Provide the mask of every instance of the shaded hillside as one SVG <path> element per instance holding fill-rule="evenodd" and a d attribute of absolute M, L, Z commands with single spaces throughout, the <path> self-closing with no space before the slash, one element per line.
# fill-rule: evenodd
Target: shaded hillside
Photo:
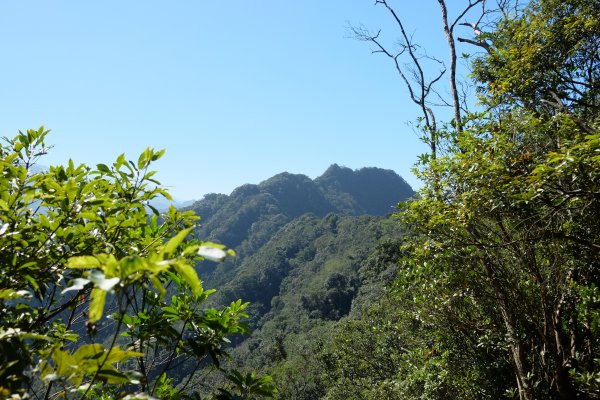
<path fill-rule="evenodd" d="M 258 184 L 246 184 L 235 189 L 230 195 L 218 194 L 209 194 L 189 208 L 202 218 L 198 232 L 199 237 L 224 244 L 235 249 L 239 257 L 222 264 L 204 268 L 203 277 L 209 287 L 219 287 L 232 279 L 236 268 L 242 263 L 245 257 L 255 253 L 273 237 L 281 228 L 294 219 L 307 213 L 311 213 L 318 217 L 323 217 L 331 212 L 343 215 L 386 215 L 394 211 L 395 204 L 413 195 L 413 191 L 405 181 L 393 171 L 376 168 L 364 168 L 356 171 L 333 164 L 323 175 L 313 180 L 304 175 L 285 173 L 278 174 Z"/>
<path fill-rule="evenodd" d="M 400 201 L 412 196 L 413 192 L 409 185 L 393 171 L 376 168 L 363 168 L 355 171 L 334 164 L 328 168 L 324 174 L 315 179 L 315 183 L 322 189 L 327 200 L 336 208 L 336 212 L 353 215 L 367 214 L 372 215 L 383 215 L 393 212 L 396 204 Z"/>
<path fill-rule="evenodd" d="M 322 219 L 312 214 L 306 214 L 283 226 L 260 250 L 242 260 L 232 279 L 222 285 L 216 297 L 225 301 L 239 298 L 250 302 L 253 314 L 261 316 L 270 311 L 274 303 L 278 311 L 284 305 L 274 298 L 293 295 L 293 303 L 297 305 L 302 304 L 307 313 L 316 318 L 336 320 L 348 313 L 354 296 L 358 291 L 361 281 L 358 272 L 361 264 L 373 250 L 381 239 L 400 236 L 399 225 L 386 218 L 374 216 L 340 216 L 336 214 L 329 214 Z M 365 272 L 365 277 L 370 275 Z"/>
<path fill-rule="evenodd" d="M 399 250 L 402 230 L 398 223 L 389 217 L 397 203 L 413 195 L 413 191 L 404 180 L 392 171 L 375 168 L 364 168 L 356 171 L 333 164 L 323 175 L 313 180 L 304 175 L 282 173 L 258 184 L 247 184 L 237 188 L 230 195 L 210 194 L 190 207 L 202 218 L 198 236 L 234 247 L 238 256 L 221 264 L 203 264 L 199 272 L 206 288 L 219 287 L 212 300 L 215 304 L 224 304 L 239 299 L 249 302 L 250 325 L 254 331 L 249 337 L 237 338 L 229 366 L 250 366 L 258 370 L 282 373 L 303 363 L 302 355 L 310 337 L 324 339 L 324 332 L 330 330 L 344 317 L 354 318 L 375 299 L 382 295 L 388 282 L 395 276 L 396 263 L 379 255 L 382 245 L 388 255 L 390 248 Z M 191 387 L 203 391 L 192 382 Z"/>
<path fill-rule="evenodd" d="M 299 370 L 311 363 L 317 365 L 310 358 L 321 344 L 330 341 L 327 332 L 332 332 L 343 317 L 356 318 L 362 314 L 362 310 L 384 294 L 387 284 L 393 280 L 397 272 L 396 257 L 388 258 L 391 247 L 399 254 L 402 229 L 394 218 L 377 216 L 344 216 L 329 214 L 322 218 L 312 214 L 306 214 L 284 225 L 260 250 L 241 261 L 231 280 L 222 284 L 215 297 L 221 304 L 239 298 L 252 303 L 248 309 L 253 333 L 236 342 L 236 348 L 230 351 L 231 357 L 223 367 L 247 368 L 273 374 L 284 398 L 290 393 L 290 386 L 304 385 L 307 398 L 317 398 L 321 393 L 314 372 Z M 216 375 L 210 386 L 221 385 L 220 376 Z M 192 382 L 191 388 L 202 391 L 199 382 Z"/>
<path fill-rule="evenodd" d="M 334 164 L 321 176 L 313 180 L 304 175 L 292 174 L 285 172 L 274 176 L 258 184 L 248 184 L 238 187 L 230 195 L 218 194 L 210 194 L 188 207 L 202 217 L 201 232 L 202 236 L 236 247 L 250 235 L 254 223 L 269 219 L 278 219 L 279 214 L 288 221 L 306 213 L 313 213 L 318 216 L 322 217 L 331 212 L 346 215 L 385 215 L 393 212 L 397 203 L 413 195 L 413 191 L 405 181 L 393 171 L 376 168 L 365 168 L 354 170 Z"/>

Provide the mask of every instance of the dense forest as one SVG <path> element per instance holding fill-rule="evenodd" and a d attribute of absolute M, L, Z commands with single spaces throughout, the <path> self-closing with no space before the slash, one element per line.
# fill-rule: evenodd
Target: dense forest
<path fill-rule="evenodd" d="M 203 266 L 204 285 L 220 289 L 213 297 L 213 304 L 226 304 L 228 299 L 241 298 L 250 302 L 247 312 L 252 334 L 236 340 L 236 346 L 224 364 L 229 368 L 258 371 L 273 374 L 276 366 L 282 372 L 274 378 L 281 397 L 298 396 L 283 387 L 285 378 L 286 385 L 298 385 L 297 378 L 310 387 L 302 389 L 304 398 L 313 398 L 323 390 L 317 384 L 319 377 L 300 372 L 306 363 L 316 363 L 307 358 L 334 328 L 341 318 L 359 313 L 362 308 L 385 293 L 385 286 L 393 281 L 396 271 L 395 258 L 400 252 L 401 225 L 390 217 L 396 199 L 407 199 L 414 194 L 404 180 L 391 171 L 374 168 L 365 168 L 355 171 L 334 165 L 313 181 L 303 175 L 279 174 L 257 185 L 246 185 L 234 190 L 231 196 L 209 195 L 189 208 L 206 218 L 200 225 L 201 236 L 214 240 L 234 243 L 237 256 L 218 264 Z M 223 384 L 218 375 L 191 381 L 190 387 L 202 393 L 203 388 Z M 383 247 L 392 253 L 375 255 Z M 376 195 L 375 200 L 364 193 Z"/>
<path fill-rule="evenodd" d="M 154 199 L 171 197 L 154 177 L 153 165 L 164 153 L 149 148 L 133 161 L 123 155 L 110 164 L 38 167 L 52 138 L 44 128 L 28 130 L 2 142 L 0 160 L 0 398 L 23 399 L 405 399 L 600 399 L 600 114 L 600 4 L 597 0 L 467 1 L 449 8 L 440 0 L 440 24 L 448 45 L 448 59 L 428 54 L 413 38 L 390 0 L 375 1 L 398 28 L 395 46 L 387 46 L 382 31 L 350 26 L 351 35 L 371 47 L 375 55 L 387 58 L 420 114 L 415 128 L 430 150 L 416 160 L 415 171 L 423 186 L 415 193 L 395 172 L 374 168 L 351 170 L 334 164 L 318 179 L 283 172 L 261 183 L 241 186 L 229 195 L 212 194 L 188 207 L 160 212 L 152 206 Z M 459 48 L 468 69 L 468 80 L 460 80 Z M 471 34 L 459 37 L 459 25 Z"/>

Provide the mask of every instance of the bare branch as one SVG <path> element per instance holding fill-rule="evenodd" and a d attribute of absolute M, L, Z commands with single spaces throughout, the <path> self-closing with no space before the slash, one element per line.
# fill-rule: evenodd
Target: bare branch
<path fill-rule="evenodd" d="M 431 107 L 440 106 L 429 100 L 432 94 L 438 98 L 442 106 L 452 106 L 454 111 L 454 121 L 457 131 L 462 131 L 461 114 L 467 110 L 466 94 L 463 89 L 459 94 L 457 79 L 457 57 L 456 41 L 472 43 L 488 49 L 489 45 L 482 40 L 456 38 L 453 31 L 459 23 L 471 27 L 477 36 L 480 32 L 479 23 L 485 23 L 484 17 L 490 13 L 486 9 L 486 0 L 466 0 L 465 5 L 456 16 L 449 20 L 446 0 L 438 0 L 441 12 L 444 31 L 448 45 L 450 56 L 449 66 L 439 59 L 427 55 L 425 50 L 416 44 L 411 34 L 407 32 L 404 22 L 391 4 L 389 0 L 375 0 L 373 4 L 383 6 L 389 12 L 399 32 L 399 39 L 393 49 L 384 44 L 380 39 L 380 31 L 372 32 L 361 26 L 357 27 L 351 26 L 349 30 L 355 39 L 372 43 L 373 47 L 372 52 L 382 54 L 393 60 L 397 73 L 408 90 L 411 101 L 418 105 L 421 110 L 424 131 L 428 133 L 428 140 L 434 159 L 437 146 L 437 126 L 434 111 Z M 450 98 L 445 99 L 434 88 L 441 80 L 449 72 Z M 477 7 L 481 7 L 481 15 L 473 15 L 475 23 L 464 22 L 463 19 Z M 439 70 L 430 75 L 432 69 L 429 63 L 439 63 Z M 506 2 L 510 0 L 495 0 Z"/>
<path fill-rule="evenodd" d="M 469 2 L 469 5 L 459 14 L 451 25 L 449 29 L 453 32 L 455 27 L 460 20 L 474 7 L 479 4 L 483 5 L 484 8 L 485 4 L 485 0 L 477 0 L 473 2 Z"/>
<path fill-rule="evenodd" d="M 462 23 L 459 24 L 459 25 L 471 27 L 473 29 L 475 36 L 480 36 L 482 33 L 477 24 L 476 23 L 464 22 Z"/>
<path fill-rule="evenodd" d="M 440 71 L 439 75 L 435 78 L 427 85 L 425 93 L 428 95 L 432 88 L 432 86 L 442 78 L 446 71 L 445 67 L 444 69 Z"/>
<path fill-rule="evenodd" d="M 393 17 L 400 31 L 410 58 L 411 58 L 419 76 L 418 82 L 420 82 L 420 100 L 419 104 L 421 107 L 427 126 L 429 127 L 430 122 L 427 110 L 425 106 L 425 84 L 424 86 L 425 79 L 423 69 L 415 52 L 415 48 L 412 44 L 411 38 L 407 34 L 403 24 L 401 20 L 393 8 L 388 4 L 386 0 L 377 0 L 375 4 L 383 4 L 388 10 Z"/>
<path fill-rule="evenodd" d="M 459 37 L 456 39 L 460 42 L 467 43 L 484 48 L 489 54 L 491 51 L 491 46 L 486 42 L 482 40 L 477 41 L 465 38 Z"/>

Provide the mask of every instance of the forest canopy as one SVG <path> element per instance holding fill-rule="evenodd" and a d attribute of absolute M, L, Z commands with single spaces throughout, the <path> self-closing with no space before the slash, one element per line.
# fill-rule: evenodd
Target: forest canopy
<path fill-rule="evenodd" d="M 403 249 L 410 255 L 402 259 L 394 294 L 373 307 L 370 323 L 382 335 L 390 335 L 390 321 L 397 331 L 393 343 L 386 341 L 367 349 L 368 354 L 386 354 L 386 372 L 369 363 L 360 367 L 352 363 L 366 336 L 363 325 L 349 325 L 342 329 L 333 348 L 324 354 L 330 372 L 328 398 L 496 399 L 502 396 L 523 399 L 551 399 L 600 398 L 599 336 L 600 166 L 599 104 L 600 98 L 600 3 L 595 0 L 538 0 L 521 7 L 516 2 L 504 2 L 501 17 L 475 40 L 486 51 L 473 59 L 472 72 L 480 106 L 477 111 L 464 110 L 464 103 L 448 102 L 462 117 L 442 127 L 425 121 L 423 138 L 429 143 L 432 151 L 421 159 L 415 171 L 425 184 L 413 201 L 402 204 L 398 217 L 410 230 Z M 423 101 L 424 113 L 433 113 Z"/>

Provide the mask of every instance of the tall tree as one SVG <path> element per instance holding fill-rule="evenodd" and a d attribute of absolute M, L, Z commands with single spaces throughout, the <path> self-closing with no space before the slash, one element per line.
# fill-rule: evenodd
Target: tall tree
<path fill-rule="evenodd" d="M 418 173 L 425 183 L 419 199 L 409 204 L 400 215 L 416 232 L 411 243 L 411 267 L 422 272 L 418 279 L 436 279 L 440 287 L 427 289 L 422 294 L 423 303 L 432 309 L 428 314 L 434 324 L 451 323 L 456 330 L 475 332 L 474 343 L 484 348 L 491 338 L 496 338 L 496 344 L 507 349 L 520 399 L 549 398 L 597 398 L 599 373 L 596 361 L 599 349 L 598 254 L 600 247 L 600 203 L 598 84 L 600 65 L 598 53 L 600 9 L 596 0 L 540 0 L 532 2 L 518 15 L 506 15 L 486 37 L 491 43 L 488 53 L 476 62 L 474 72 L 483 94 L 481 99 L 488 111 L 470 116 L 469 126 L 456 134 L 446 155 L 430 161 Z"/>
<path fill-rule="evenodd" d="M 405 243 L 409 256 L 402 261 L 396 294 L 382 301 L 385 316 L 369 315 L 363 324 L 347 324 L 332 348 L 322 355 L 331 368 L 328 396 L 332 398 L 377 398 L 377 388 L 386 387 L 400 397 L 428 399 L 453 398 L 497 398 L 502 394 L 523 399 L 548 398 L 567 399 L 600 397 L 600 366 L 597 361 L 600 348 L 599 256 L 600 250 L 600 143 L 598 101 L 600 3 L 596 0 L 534 0 L 523 7 L 517 2 L 497 2 L 494 7 L 501 19 L 487 19 L 486 31 L 471 39 L 457 38 L 486 50 L 475 60 L 472 71 L 481 106 L 478 112 L 464 110 L 462 124 L 437 130 L 431 157 L 423 157 L 417 172 L 424 184 L 416 200 L 402 206 L 399 218 L 412 229 Z M 353 344 L 359 345 L 371 332 L 363 333 L 365 324 L 395 338 L 395 342 L 371 343 L 370 354 L 386 354 L 394 368 L 385 369 L 352 364 Z M 376 44 L 376 50 L 395 60 L 410 53 L 405 42 L 400 53 L 387 52 L 376 35 L 362 31 L 362 38 Z M 425 122 L 424 139 L 431 145 L 431 126 Z M 347 372 L 359 376 L 359 385 L 349 384 Z M 483 27 L 473 20 L 461 22 L 479 31 Z M 416 79 L 416 87 L 427 89 L 423 79 Z M 400 332 L 411 331 L 412 337 L 394 333 L 399 326 Z M 443 137 L 446 152 L 437 151 Z M 389 2 L 378 2 L 391 10 Z"/>

